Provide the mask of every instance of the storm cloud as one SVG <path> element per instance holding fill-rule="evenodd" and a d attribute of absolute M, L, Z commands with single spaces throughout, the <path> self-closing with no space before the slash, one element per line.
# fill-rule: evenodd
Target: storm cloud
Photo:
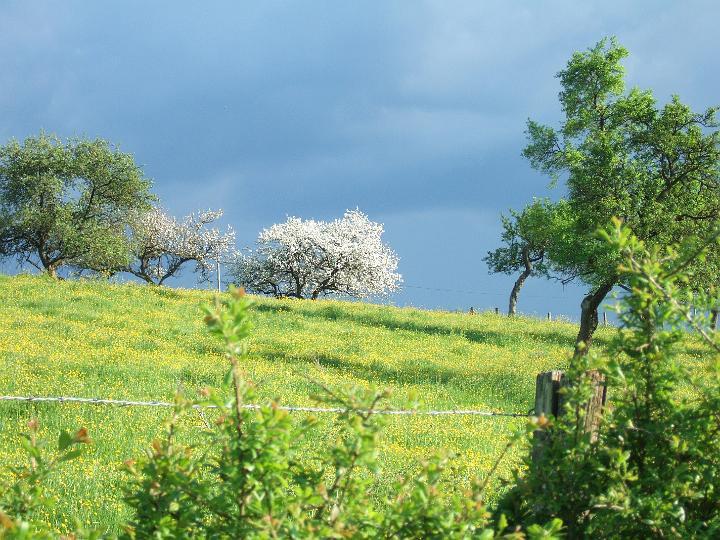
<path fill-rule="evenodd" d="M 489 275 L 481 257 L 498 243 L 500 213 L 525 204 L 535 196 L 561 196 L 561 189 L 549 190 L 547 178 L 532 170 L 521 156 L 527 117 L 555 125 L 560 121 L 557 74 L 574 51 L 588 48 L 604 36 L 615 35 L 632 53 L 626 63 L 629 84 L 652 89 L 662 102 L 675 93 L 698 109 L 719 103 L 719 66 L 715 36 L 720 6 L 716 1 L 559 2 L 467 1 L 423 2 L 58 2 L 4 1 L 0 19 L 0 140 L 21 139 L 42 129 L 64 136 L 104 137 L 137 157 L 166 208 L 180 215 L 200 207 L 223 208 L 242 245 L 251 243 L 259 230 L 290 215 L 327 219 L 357 207 L 386 225 L 388 240 L 401 257 L 401 271 L 409 288 L 392 298 L 395 303 L 458 309 L 504 306 L 510 278 Z M 521 311 L 562 313 L 575 318 L 582 287 L 562 288 L 558 283 L 533 281 L 519 302 Z"/>

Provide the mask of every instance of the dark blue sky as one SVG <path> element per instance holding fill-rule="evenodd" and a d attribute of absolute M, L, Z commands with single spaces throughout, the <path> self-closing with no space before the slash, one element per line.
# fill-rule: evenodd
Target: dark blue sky
<path fill-rule="evenodd" d="M 329 220 L 356 206 L 386 226 L 386 239 L 401 257 L 400 269 L 407 285 L 475 292 L 434 291 L 411 287 L 393 297 L 395 304 L 454 309 L 504 307 L 512 278 L 489 275 L 481 257 L 498 244 L 500 213 L 543 195 L 560 196 L 521 158 L 527 117 L 555 125 L 560 121 L 555 73 L 563 68 L 573 51 L 587 48 L 606 35 L 615 35 L 632 53 L 626 64 L 630 84 L 653 89 L 662 103 L 674 92 L 697 109 L 720 103 L 720 62 L 716 38 L 720 1 L 534 1 L 222 2 L 47 2 L 3 0 L 0 17 L 0 142 L 47 130 L 63 136 L 104 137 L 137 157 L 166 208 L 179 215 L 205 207 L 223 208 L 242 246 L 251 244 L 260 229 L 293 215 Z M 562 313 L 575 319 L 583 287 L 566 288 L 553 282 L 531 281 L 520 299 L 520 311 Z"/>

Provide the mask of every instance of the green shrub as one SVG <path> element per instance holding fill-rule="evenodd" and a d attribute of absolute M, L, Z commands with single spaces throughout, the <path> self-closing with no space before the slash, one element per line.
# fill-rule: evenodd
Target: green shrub
<path fill-rule="evenodd" d="M 695 379 L 674 357 L 684 334 L 689 328 L 702 336 L 716 363 L 720 345 L 705 317 L 692 318 L 689 306 L 692 302 L 701 312 L 713 306 L 714 291 L 693 298 L 687 297 L 688 265 L 703 253 L 690 245 L 677 252 L 650 251 L 618 222 L 604 237 L 623 255 L 624 262 L 619 270 L 627 277 L 631 292 L 619 303 L 618 312 L 622 325 L 610 348 L 609 357 L 576 357 L 568 373 L 573 384 L 567 389 L 565 415 L 546 424 L 547 448 L 534 459 L 525 459 L 526 471 L 517 471 L 515 485 L 498 508 L 520 523 L 535 522 L 555 517 L 566 523 L 568 538 L 647 538 L 652 537 L 717 538 L 720 534 L 720 391 L 717 367 L 713 379 Z M 589 369 L 598 369 L 605 375 L 609 402 L 596 440 L 583 430 L 583 405 L 591 391 L 587 374 Z M 695 393 L 688 398 L 677 390 L 683 380 L 692 380 Z"/>
<path fill-rule="evenodd" d="M 73 435 L 65 431 L 61 432 L 58 439 L 57 448 L 52 457 L 48 457 L 45 442 L 37 438 L 38 422 L 33 420 L 28 423 L 28 432 L 22 435 L 21 444 L 28 457 L 27 464 L 12 469 L 13 481 L 7 485 L 0 485 L 0 539 L 51 538 L 51 533 L 36 525 L 31 526 L 32 518 L 53 502 L 43 496 L 43 484 L 49 476 L 61 463 L 77 457 L 83 452 L 79 445 L 87 443 L 89 439 L 86 431 L 82 428 Z"/>

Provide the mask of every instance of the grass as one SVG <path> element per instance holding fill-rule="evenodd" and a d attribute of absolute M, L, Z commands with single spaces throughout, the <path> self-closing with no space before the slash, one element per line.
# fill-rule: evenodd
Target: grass
<path fill-rule="evenodd" d="M 576 332 L 576 325 L 518 317 L 514 320 L 492 314 L 467 315 L 335 301 L 278 300 L 258 298 L 254 313 L 255 330 L 246 369 L 262 399 L 295 405 L 316 405 L 310 396 L 318 391 L 308 376 L 332 386 L 356 385 L 392 389 L 388 406 L 403 407 L 416 398 L 419 409 L 478 409 L 524 413 L 533 406 L 535 377 L 539 371 L 566 366 Z M 0 394 L 96 397 L 136 400 L 171 400 L 178 388 L 192 396 L 203 387 L 219 388 L 227 367 L 220 355 L 220 345 L 205 333 L 199 305 L 212 299 L 209 291 L 181 290 L 77 281 L 56 282 L 39 276 L 0 277 Z M 129 516 L 122 502 L 122 462 L 143 452 L 162 429 L 168 410 L 155 408 L 125 408 L 64 404 L 0 403 L 0 481 L 8 466 L 24 458 L 15 443 L 30 418 L 38 417 L 43 435 L 54 440 L 60 429 L 87 427 L 94 442 L 80 460 L 70 463 L 49 484 L 49 494 L 58 504 L 45 518 L 61 533 L 71 524 L 73 515 L 89 526 L 114 529 Z M 452 481 L 461 485 L 473 476 L 484 476 L 514 430 L 524 421 L 505 417 L 412 417 L 389 418 L 380 447 L 384 470 L 382 482 L 413 470 L 429 452 L 447 451 L 459 454 Z M 203 425 L 200 417 L 188 420 L 184 437 L 196 441 Z M 328 422 L 317 434 L 317 447 L 334 434 Z M 600 349 L 612 335 L 612 328 L 600 329 L 595 340 Z M 515 449 L 500 468 L 505 474 L 520 457 Z"/>

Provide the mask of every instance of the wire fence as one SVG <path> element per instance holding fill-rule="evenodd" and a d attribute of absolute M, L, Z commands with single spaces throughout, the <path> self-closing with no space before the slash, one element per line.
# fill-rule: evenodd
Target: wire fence
<path fill-rule="evenodd" d="M 481 290 L 456 289 L 450 288 L 446 288 L 430 287 L 412 284 L 407 284 L 403 283 L 400 289 L 406 289 L 406 288 L 439 292 L 445 292 L 462 294 L 473 295 L 497 296 L 505 298 L 509 297 L 508 293 L 504 292 Z M 553 296 L 542 295 L 522 294 L 523 298 L 541 299 L 545 300 L 550 299 L 554 299 L 567 300 L 571 298 L 570 296 L 551 295 Z"/>
<path fill-rule="evenodd" d="M 32 403 L 54 402 L 59 403 L 77 403 L 95 405 L 106 405 L 122 407 L 159 407 L 164 408 L 175 407 L 176 403 L 160 401 L 139 401 L 96 398 L 45 396 L 0 396 L 0 401 Z M 528 417 L 533 415 L 529 413 L 521 413 L 481 410 L 464 410 L 460 409 L 452 410 L 419 410 L 379 409 L 374 411 L 375 414 L 402 416 L 450 416 L 454 415 L 492 417 Z M 325 413 L 332 413 L 337 414 L 347 412 L 349 409 L 339 408 L 329 408 L 305 406 L 276 406 L 277 409 L 292 412 Z M 190 406 L 195 409 L 212 409 L 219 407 L 216 405 L 197 404 Z M 253 404 L 244 404 L 243 408 L 253 410 L 261 409 L 263 405 Z"/>

